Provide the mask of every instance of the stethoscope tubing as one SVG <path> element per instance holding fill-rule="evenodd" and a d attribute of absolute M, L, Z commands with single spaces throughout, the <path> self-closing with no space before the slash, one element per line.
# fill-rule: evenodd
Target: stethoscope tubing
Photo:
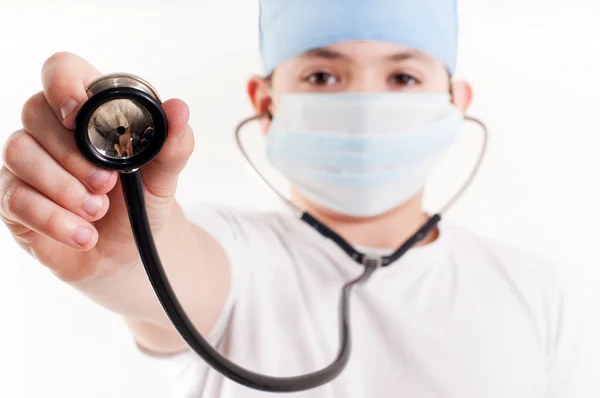
<path fill-rule="evenodd" d="M 243 155 L 259 177 L 276 194 L 297 212 L 297 216 L 325 237 L 332 240 L 355 261 L 363 265 L 363 272 L 356 278 L 346 283 L 342 288 L 339 303 L 339 333 L 340 341 L 337 355 L 330 365 L 320 370 L 305 375 L 288 377 L 274 377 L 253 372 L 234 363 L 223 356 L 203 338 L 185 312 L 170 283 L 156 246 L 148 218 L 142 176 L 139 167 L 148 162 L 160 149 L 163 143 L 157 143 L 151 156 L 145 155 L 138 166 L 134 167 L 134 159 L 129 159 L 125 165 L 110 159 L 104 160 L 91 146 L 87 133 L 87 123 L 92 113 L 103 103 L 121 97 L 140 102 L 152 112 L 156 124 L 161 128 L 156 131 L 166 139 L 167 118 L 160 109 L 160 100 L 133 88 L 117 87 L 94 95 L 82 107 L 75 124 L 75 133 L 78 146 L 86 158 L 96 165 L 121 171 L 120 179 L 134 239 L 143 265 L 152 286 L 165 312 L 177 331 L 190 348 L 212 368 L 227 378 L 247 387 L 268 392 L 288 393 L 312 389 L 328 383 L 340 375 L 348 363 L 350 355 L 352 338 L 350 327 L 350 294 L 355 287 L 366 282 L 378 268 L 386 266 L 402 257 L 407 251 L 425 238 L 440 223 L 441 215 L 436 213 L 392 255 L 385 257 L 372 256 L 357 251 L 339 235 L 308 213 L 302 211 L 282 195 L 263 177 L 249 157 L 241 144 L 240 133 L 243 126 L 249 122 L 267 116 L 258 115 L 245 120 L 236 128 L 236 139 Z M 474 170 L 467 181 L 442 210 L 446 211 L 461 196 L 473 180 L 481 164 L 486 148 L 488 133 L 484 124 L 475 119 L 469 118 L 482 126 L 484 133 L 484 142 L 480 156 Z"/>
<path fill-rule="evenodd" d="M 178 332 L 194 352 L 206 361 L 208 365 L 224 376 L 238 383 L 254 389 L 270 392 L 293 392 L 311 389 L 327 383 L 339 376 L 349 361 L 351 346 L 350 317 L 350 293 L 354 287 L 367 281 L 377 268 L 373 265 L 367 265 L 359 277 L 345 284 L 342 290 L 339 306 L 340 318 L 340 344 L 337 356 L 330 366 L 323 369 L 306 375 L 284 378 L 267 376 L 247 370 L 224 357 L 203 338 L 187 315 L 170 284 L 152 235 L 145 204 L 144 191 L 141 175 L 139 171 L 121 174 L 121 183 L 135 241 L 143 264 L 152 286 L 161 304 L 170 320 Z"/>

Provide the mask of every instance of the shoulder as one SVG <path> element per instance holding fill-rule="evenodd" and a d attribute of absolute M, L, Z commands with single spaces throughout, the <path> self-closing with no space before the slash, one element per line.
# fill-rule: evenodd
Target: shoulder
<path fill-rule="evenodd" d="M 486 294 L 502 297 L 502 308 L 506 309 L 511 301 L 521 305 L 537 327 L 537 332 L 548 359 L 549 379 L 548 391 L 561 391 L 560 397 L 593 396 L 588 393 L 597 386 L 593 368 L 598 370 L 600 347 L 595 332 L 600 330 L 600 319 L 592 309 L 590 300 L 573 284 L 564 267 L 542 256 L 517 247 L 482 236 L 463 228 L 455 226 L 447 226 L 446 232 L 453 244 L 452 249 L 456 260 L 466 264 L 477 273 L 476 283 L 484 283 Z M 500 284 L 510 289 L 496 289 Z M 501 291 L 512 292 L 502 296 Z"/>
<path fill-rule="evenodd" d="M 544 256 L 509 243 L 493 239 L 456 225 L 446 225 L 445 232 L 451 242 L 453 251 L 459 256 L 482 260 L 492 266 L 496 266 L 524 274 L 533 273 L 539 276 L 539 272 L 548 273 L 555 273 L 559 272 L 558 266 L 552 261 Z"/>
<path fill-rule="evenodd" d="M 283 236 L 288 236 L 297 232 L 299 221 L 286 211 L 272 211 L 268 212 L 245 208 L 208 202 L 199 202 L 201 203 L 181 204 L 182 208 L 186 216 L 191 223 L 201 228 L 220 241 L 229 241 L 233 240 L 238 243 L 262 241 Z"/>
<path fill-rule="evenodd" d="M 574 327 L 578 324 L 584 302 L 583 298 L 574 287 L 563 266 L 543 256 L 504 242 L 498 241 L 478 234 L 461 227 L 450 226 L 447 232 L 452 242 L 454 260 L 461 267 L 468 267 L 470 276 L 474 282 L 485 288 L 485 295 L 491 295 L 502 298 L 503 305 L 507 306 L 511 303 L 521 306 L 529 316 L 534 318 L 538 326 L 540 335 L 546 335 L 548 346 L 562 327 L 567 323 Z"/>
<path fill-rule="evenodd" d="M 265 211 L 257 210 L 251 208 L 228 205 L 212 202 L 194 202 L 190 203 L 180 204 L 183 210 L 189 220 L 195 223 L 202 223 L 208 221 L 215 221 L 219 220 L 241 225 L 245 224 L 249 224 L 254 227 L 278 228 L 283 229 L 289 228 L 290 221 L 296 220 L 290 213 L 282 210 Z"/>
<path fill-rule="evenodd" d="M 446 231 L 452 244 L 454 260 L 461 267 L 467 267 L 469 276 L 473 283 L 481 285 L 485 290 L 481 290 L 483 296 L 501 298 L 505 309 L 511 302 L 521 307 L 536 324 L 540 336 L 545 336 L 545 344 L 549 357 L 555 355 L 559 345 L 568 345 L 568 341 L 587 340 L 584 336 L 584 323 L 588 322 L 591 316 L 597 323 L 599 317 L 592 315 L 591 302 L 577 287 L 569 276 L 566 265 L 557 263 L 543 256 L 504 242 L 498 241 L 457 226 L 449 226 Z M 565 337 L 560 341 L 561 334 Z"/>
<path fill-rule="evenodd" d="M 570 284 L 562 266 L 544 256 L 508 243 L 492 239 L 459 226 L 449 225 L 445 230 L 451 245 L 452 254 L 456 262 L 463 268 L 468 268 L 469 273 L 476 276 L 481 283 L 502 284 L 530 304 L 536 303 L 544 307 L 556 305 L 556 301 L 562 293 Z"/>

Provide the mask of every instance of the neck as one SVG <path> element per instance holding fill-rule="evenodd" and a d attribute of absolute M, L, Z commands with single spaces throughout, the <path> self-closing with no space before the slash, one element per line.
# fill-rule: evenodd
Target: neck
<path fill-rule="evenodd" d="M 399 206 L 383 214 L 373 217 L 359 218 L 342 215 L 312 203 L 295 191 L 292 195 L 292 202 L 306 211 L 340 235 L 352 245 L 394 250 L 412 236 L 430 217 L 422 211 L 422 193 Z M 437 228 L 425 238 L 418 246 L 430 243 L 437 239 L 439 233 Z"/>

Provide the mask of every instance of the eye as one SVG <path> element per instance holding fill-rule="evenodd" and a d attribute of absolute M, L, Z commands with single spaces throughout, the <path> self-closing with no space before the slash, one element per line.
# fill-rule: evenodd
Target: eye
<path fill-rule="evenodd" d="M 403 73 L 399 74 L 397 74 L 393 75 L 390 79 L 390 83 L 394 85 L 406 86 L 410 87 L 415 85 L 419 83 L 419 81 L 415 78 L 410 75 Z"/>
<path fill-rule="evenodd" d="M 328 86 L 336 84 L 338 82 L 338 78 L 330 73 L 324 72 L 319 72 L 309 75 L 306 79 L 306 81 L 313 85 Z"/>

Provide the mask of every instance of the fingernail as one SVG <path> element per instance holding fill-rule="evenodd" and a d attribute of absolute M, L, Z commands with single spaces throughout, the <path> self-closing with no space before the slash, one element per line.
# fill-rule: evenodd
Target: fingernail
<path fill-rule="evenodd" d="M 98 189 L 105 185 L 111 175 L 111 171 L 100 169 L 96 169 L 90 173 L 87 179 L 90 186 L 94 189 Z"/>
<path fill-rule="evenodd" d="M 72 99 L 70 99 L 65 102 L 63 106 L 60 107 L 60 111 L 62 119 L 64 120 L 69 116 L 71 115 L 78 105 L 78 102 Z"/>
<path fill-rule="evenodd" d="M 75 230 L 73 235 L 72 236 L 72 240 L 79 246 L 85 246 L 90 239 L 91 239 L 93 232 L 92 230 L 86 227 L 80 226 L 78 226 Z"/>
<path fill-rule="evenodd" d="M 85 200 L 82 207 L 84 211 L 92 217 L 96 215 L 101 208 L 103 204 L 103 197 L 98 195 L 89 195 Z"/>

